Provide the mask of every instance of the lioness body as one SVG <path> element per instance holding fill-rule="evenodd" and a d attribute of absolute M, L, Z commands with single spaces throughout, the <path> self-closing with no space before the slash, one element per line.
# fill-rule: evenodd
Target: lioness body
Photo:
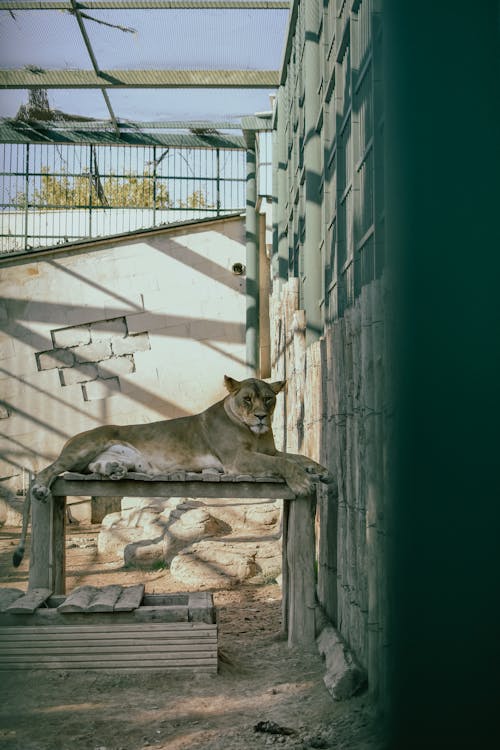
<path fill-rule="evenodd" d="M 163 473 L 177 470 L 198 471 L 212 467 L 230 474 L 250 473 L 256 475 L 276 474 L 282 476 L 297 495 L 306 494 L 311 490 L 311 480 L 306 470 L 324 474 L 327 470 L 305 457 L 279 453 L 276 449 L 270 421 L 275 407 L 276 394 L 284 387 L 284 382 L 268 383 L 252 378 L 239 382 L 226 376 L 225 384 L 229 392 L 227 396 L 200 414 L 145 424 L 117 426 L 102 426 L 79 434 L 68 441 L 56 461 L 37 475 L 32 489 L 36 499 L 43 499 L 48 492 L 53 479 L 62 472 L 69 470 L 84 471 L 106 451 L 120 445 L 133 449 L 149 464 L 153 472 Z M 107 470 L 101 472 L 115 478 L 121 478 L 127 469 L 119 460 L 107 463 Z"/>
<path fill-rule="evenodd" d="M 269 383 L 252 378 L 240 382 L 226 376 L 224 381 L 229 394 L 223 399 L 197 415 L 145 424 L 118 426 L 103 426 L 78 434 L 66 443 L 57 459 L 37 475 L 31 489 L 33 498 L 44 501 L 49 494 L 51 482 L 62 472 L 72 470 L 77 471 L 96 470 L 112 479 L 121 479 L 134 463 L 136 470 L 145 470 L 149 473 L 164 473 L 176 470 L 200 471 L 206 468 L 215 468 L 228 474 L 275 475 L 283 477 L 295 495 L 308 494 L 312 488 L 311 472 L 319 475 L 327 482 L 328 471 L 310 459 L 300 455 L 284 454 L 276 450 L 271 424 L 277 394 L 284 388 L 284 381 Z"/>

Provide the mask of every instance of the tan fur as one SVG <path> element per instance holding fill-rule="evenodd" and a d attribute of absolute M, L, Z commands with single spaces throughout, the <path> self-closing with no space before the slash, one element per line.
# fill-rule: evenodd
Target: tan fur
<path fill-rule="evenodd" d="M 230 474 L 275 475 L 282 476 L 296 495 L 303 495 L 311 492 L 312 484 L 308 471 L 318 473 L 327 479 L 328 471 L 306 457 L 281 453 L 276 450 L 271 425 L 271 419 L 275 406 L 276 395 L 284 388 L 284 380 L 269 384 L 261 380 L 250 378 L 240 382 L 225 376 L 225 384 L 229 395 L 198 415 L 145 424 L 122 426 L 103 426 L 79 434 L 68 441 L 57 460 L 38 474 L 32 487 L 33 497 L 43 501 L 48 495 L 52 481 L 63 471 L 86 471 L 90 465 L 98 464 L 101 471 L 112 478 L 121 478 L 131 465 L 130 461 L 121 463 L 116 448 L 122 445 L 132 450 L 127 455 L 139 454 L 138 461 L 150 466 L 154 473 L 163 473 L 177 470 L 200 471 L 205 468 L 213 467 Z M 106 452 L 112 448 L 116 461 L 106 461 Z"/>

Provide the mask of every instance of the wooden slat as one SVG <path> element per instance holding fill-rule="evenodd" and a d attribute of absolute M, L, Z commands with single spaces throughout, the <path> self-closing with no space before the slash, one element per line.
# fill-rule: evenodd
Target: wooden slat
<path fill-rule="evenodd" d="M 216 644 L 211 648 L 200 648 L 191 650 L 188 643 L 181 650 L 171 647 L 151 645 L 147 647 L 140 646 L 140 648 L 123 646 L 117 647 L 113 645 L 89 646 L 84 642 L 80 643 L 76 642 L 71 645 L 57 646 L 51 648 L 11 649 L 4 648 L 1 653 L 2 661 L 12 661 L 28 662 L 34 658 L 41 658 L 49 660 L 55 656 L 59 657 L 64 655 L 69 657 L 77 655 L 80 660 L 84 661 L 98 657 L 103 660 L 109 660 L 118 656 L 124 659 L 136 658 L 140 655 L 145 661 L 157 657 L 181 660 L 194 658 L 198 659 L 211 658 L 217 650 Z"/>
<path fill-rule="evenodd" d="M 119 597 L 114 606 L 114 612 L 120 612 L 131 611 L 139 607 L 143 598 L 145 588 L 144 584 L 136 584 L 136 585 L 124 588 L 123 588 Z"/>
<path fill-rule="evenodd" d="M 0 664 L 0 671 L 25 670 L 35 670 L 56 669 L 63 670 L 76 669 L 95 670 L 104 669 L 108 671 L 139 672 L 149 671 L 168 672 L 199 672 L 214 673 L 217 671 L 217 664 L 216 660 L 211 660 L 206 663 L 198 663 L 194 661 L 184 664 L 177 665 L 167 661 L 156 661 L 150 664 L 143 664 L 139 658 L 137 661 L 122 661 L 118 660 L 110 663 L 103 663 L 98 661 L 92 662 L 74 662 L 63 660 L 51 662 L 35 661 L 29 664 L 25 663 L 4 665 Z"/>
<path fill-rule="evenodd" d="M 3 611 L 16 600 L 24 596 L 24 592 L 22 590 L 15 588 L 0 588 L 0 612 L 4 612 Z"/>
<path fill-rule="evenodd" d="M 30 590 L 24 595 L 18 598 L 5 608 L 8 614 L 31 614 L 52 595 L 52 590 L 45 588 L 36 588 Z"/>
<path fill-rule="evenodd" d="M 62 613 L 85 612 L 98 591 L 98 588 L 93 586 L 81 586 L 70 593 L 65 602 L 58 607 L 58 612 Z"/>
<path fill-rule="evenodd" d="M 94 597 L 85 610 L 87 612 L 112 612 L 116 603 L 123 591 L 123 587 L 120 585 L 114 584 L 116 585 L 111 584 L 97 591 Z"/>
<path fill-rule="evenodd" d="M 149 497 L 153 496 L 168 497 L 194 497 L 229 498 L 238 497 L 245 498 L 294 499 L 295 496 L 286 483 L 264 482 L 256 482 L 252 477 L 248 478 L 236 477 L 231 477 L 231 481 L 226 481 L 223 474 L 220 482 L 216 483 L 199 481 L 193 482 L 142 482 L 124 479 L 117 481 L 103 480 L 81 481 L 67 480 L 60 478 L 56 479 L 51 487 L 52 495 L 77 496 L 112 496 Z"/>
<path fill-rule="evenodd" d="M 194 631 L 206 632 L 215 631 L 217 626 L 214 624 L 208 624 L 204 622 L 167 622 L 163 623 L 148 623 L 147 626 L 143 623 L 112 624 L 113 633 L 122 632 L 143 633 L 147 627 L 147 631 L 170 631 L 176 634 L 180 633 L 184 633 L 188 634 Z M 56 625 L 52 622 L 50 625 L 30 626 L 28 625 L 0 626 L 0 638 L 16 632 L 39 634 L 51 632 L 58 634 L 62 631 L 72 633 L 70 632 L 92 633 L 90 632 L 110 634 L 110 627 L 109 622 L 107 624 L 89 625 Z"/>
<path fill-rule="evenodd" d="M 202 478 L 204 482 L 221 482 L 221 473 L 215 469 L 206 468 L 208 469 L 203 469 L 202 474 Z"/>
<path fill-rule="evenodd" d="M 60 649 L 71 649 L 75 648 L 116 650 L 123 649 L 128 651 L 139 647 L 147 651 L 154 651 L 155 649 L 177 653 L 184 651 L 211 651 L 217 648 L 217 639 L 203 639 L 199 640 L 189 639 L 180 640 L 146 639 L 137 638 L 133 639 L 88 639 L 80 640 L 73 635 L 71 638 L 65 639 L 34 640 L 9 640 L 0 644 L 0 654 L 11 653 L 26 653 L 34 651 L 49 652 Z"/>

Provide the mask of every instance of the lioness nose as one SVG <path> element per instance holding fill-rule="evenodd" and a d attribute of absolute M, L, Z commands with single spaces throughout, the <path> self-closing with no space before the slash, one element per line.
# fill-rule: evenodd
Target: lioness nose
<path fill-rule="evenodd" d="M 260 420 L 263 421 L 267 415 L 265 412 L 255 412 L 255 416 Z"/>

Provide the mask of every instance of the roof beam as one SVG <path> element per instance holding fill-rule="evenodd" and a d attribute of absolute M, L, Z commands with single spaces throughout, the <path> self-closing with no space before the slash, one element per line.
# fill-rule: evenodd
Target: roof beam
<path fill-rule="evenodd" d="M 180 9 L 227 9 L 264 10 L 289 9 L 289 0 L 250 0 L 246 2 L 239 0 L 85 0 L 77 2 L 78 8 L 91 10 L 114 9 L 139 9 L 143 10 Z M 0 0 L 0 10 L 72 10 L 72 0 L 49 0 L 45 3 L 38 0 Z"/>
<path fill-rule="evenodd" d="M 0 69 L 0 89 L 19 89 L 42 88 L 48 89 L 123 88 L 204 88 L 223 89 L 228 88 L 243 89 L 276 88 L 279 84 L 279 71 L 273 70 L 114 70 L 97 72 L 93 70 L 49 70 L 33 67 L 13 70 Z"/>
<path fill-rule="evenodd" d="M 76 20 L 81 34 L 94 69 L 94 71 L 99 77 L 101 72 L 97 61 L 89 38 L 78 6 L 76 0 L 71 0 L 72 14 L 74 14 Z M 106 88 L 101 88 L 101 92 L 105 101 L 110 117 L 111 121 L 116 132 L 119 133 L 119 129 L 114 111 L 113 110 Z"/>

